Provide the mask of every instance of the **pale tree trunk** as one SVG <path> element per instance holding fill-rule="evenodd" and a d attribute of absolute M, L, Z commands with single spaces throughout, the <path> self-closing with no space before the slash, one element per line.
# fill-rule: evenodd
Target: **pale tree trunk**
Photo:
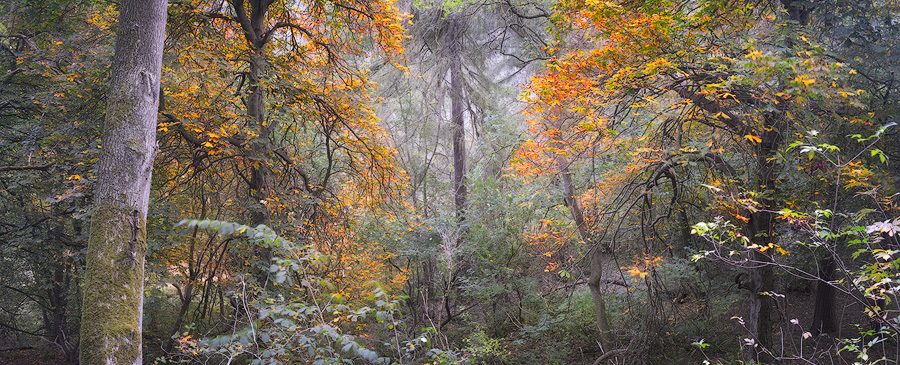
<path fill-rule="evenodd" d="M 605 352 L 610 350 L 610 328 L 605 303 L 600 286 L 603 272 L 601 251 L 592 240 L 575 194 L 571 174 L 566 160 L 560 156 L 557 160 L 558 170 L 561 174 L 565 200 L 581 238 L 588 247 L 587 251 L 590 273 L 588 284 L 594 305 L 596 324 L 600 334 L 600 341 L 601 349 Z"/>
<path fill-rule="evenodd" d="M 452 143 L 453 147 L 453 160 L 454 172 L 453 176 L 454 198 L 457 218 L 460 222 L 464 219 L 465 207 L 467 199 L 467 190 L 465 178 L 466 161 L 465 132 L 463 113 L 465 101 L 464 99 L 461 60 L 461 42 L 462 32 L 458 13 L 452 13 L 450 17 L 450 34 L 452 34 L 449 47 L 451 59 L 450 64 L 451 118 L 453 129 Z"/>
<path fill-rule="evenodd" d="M 94 208 L 86 261 L 81 327 L 80 360 L 82 364 L 142 364 L 141 338 L 144 255 L 146 248 L 146 220 L 153 163 L 157 149 L 156 130 L 159 89 L 167 4 L 167 0 L 122 0 L 120 7 L 116 47 L 111 70 L 110 86 L 97 177 Z"/>

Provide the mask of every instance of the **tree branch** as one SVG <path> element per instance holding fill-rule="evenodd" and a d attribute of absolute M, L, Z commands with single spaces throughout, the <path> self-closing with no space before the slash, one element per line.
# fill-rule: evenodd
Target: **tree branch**
<path fill-rule="evenodd" d="M 37 165 L 15 166 L 8 166 L 0 167 L 0 172 L 16 171 L 35 170 L 46 171 L 55 164 L 50 163 L 42 165 Z"/>
<path fill-rule="evenodd" d="M 536 6 L 534 7 L 540 11 L 536 14 L 532 15 L 526 15 L 519 12 L 514 4 L 512 4 L 511 0 L 506 0 L 505 2 L 509 9 L 512 14 L 519 18 L 528 20 L 533 19 L 544 18 L 548 18 L 551 16 L 546 11 Z"/>
<path fill-rule="evenodd" d="M 707 99 L 706 97 L 690 89 L 689 85 L 684 85 L 683 81 L 679 81 L 670 89 L 677 93 L 681 97 L 691 101 L 695 105 L 702 110 L 713 115 L 714 118 L 727 126 L 729 130 L 741 136 L 748 135 L 755 135 L 753 128 L 739 117 L 731 113 L 728 109 L 724 108 L 716 101 Z"/>
<path fill-rule="evenodd" d="M 244 0 L 227 0 L 231 4 L 235 11 L 236 17 L 251 44 L 255 47 L 258 43 L 260 39 L 254 30 L 252 26 L 249 18 L 244 7 Z"/>

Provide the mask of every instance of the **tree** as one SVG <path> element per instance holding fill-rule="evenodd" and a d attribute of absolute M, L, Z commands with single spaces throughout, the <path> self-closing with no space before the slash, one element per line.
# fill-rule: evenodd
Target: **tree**
<path fill-rule="evenodd" d="M 135 0 L 121 2 L 115 54 L 111 71 L 110 85 L 95 192 L 95 201 L 87 253 L 82 312 L 80 359 L 82 364 L 142 364 L 142 336 L 144 257 L 146 249 L 146 222 L 153 164 L 157 149 L 156 136 L 160 78 L 167 11 L 167 0 L 146 1 Z"/>

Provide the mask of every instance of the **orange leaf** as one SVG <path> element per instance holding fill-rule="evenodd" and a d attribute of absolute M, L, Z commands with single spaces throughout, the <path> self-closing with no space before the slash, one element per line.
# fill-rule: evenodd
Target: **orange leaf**
<path fill-rule="evenodd" d="M 749 134 L 747 135 L 746 135 L 743 137 L 748 139 L 755 144 L 761 143 L 761 137 Z"/>

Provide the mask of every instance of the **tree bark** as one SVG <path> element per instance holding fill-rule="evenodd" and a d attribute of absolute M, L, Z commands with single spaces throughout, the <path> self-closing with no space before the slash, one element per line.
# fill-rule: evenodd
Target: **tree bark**
<path fill-rule="evenodd" d="M 167 0 L 122 0 L 120 7 L 116 47 L 111 70 L 110 86 L 97 177 L 94 208 L 86 261 L 81 329 L 80 360 L 82 364 L 142 364 L 141 333 L 142 324 L 144 255 L 146 248 L 146 221 L 153 164 L 157 149 L 156 134 L 160 78 L 167 6 Z"/>
<path fill-rule="evenodd" d="M 259 135 L 251 144 L 251 152 L 254 159 L 250 168 L 250 177 L 248 185 L 250 201 L 248 205 L 250 212 L 250 222 L 252 226 L 270 225 L 271 215 L 269 209 L 265 202 L 272 197 L 272 170 L 269 159 L 271 147 L 269 143 L 273 129 L 274 123 L 267 124 L 265 118 L 265 99 L 263 87 L 260 85 L 261 77 L 264 73 L 265 57 L 264 44 L 257 48 L 251 48 L 250 67 L 250 90 L 247 103 L 247 114 L 258 129 Z M 254 245 L 252 253 L 255 257 L 259 257 L 267 268 L 273 257 L 272 249 Z M 262 286 L 268 276 L 268 271 L 261 270 L 255 273 L 258 281 Z"/>

